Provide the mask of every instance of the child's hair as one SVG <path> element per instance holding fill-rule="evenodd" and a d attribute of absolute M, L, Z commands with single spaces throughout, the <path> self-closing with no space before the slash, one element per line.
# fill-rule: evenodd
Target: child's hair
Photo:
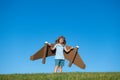
<path fill-rule="evenodd" d="M 56 39 L 55 43 L 59 43 L 59 41 L 62 37 L 64 41 L 63 44 L 66 45 L 66 40 L 64 36 L 59 36 L 57 40 Z"/>

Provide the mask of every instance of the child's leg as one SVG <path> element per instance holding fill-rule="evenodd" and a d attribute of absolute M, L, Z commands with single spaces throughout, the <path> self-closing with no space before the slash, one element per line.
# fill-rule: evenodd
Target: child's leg
<path fill-rule="evenodd" d="M 57 59 L 55 59 L 55 64 L 54 73 L 56 73 L 59 67 L 59 60 Z"/>
<path fill-rule="evenodd" d="M 64 60 L 61 60 L 60 63 L 59 70 L 60 68 L 60 73 L 62 73 L 62 69 L 64 65 Z"/>
<path fill-rule="evenodd" d="M 60 66 L 59 69 L 60 69 L 60 73 L 62 73 L 62 66 Z"/>
<path fill-rule="evenodd" d="M 54 73 L 56 73 L 58 69 L 58 65 L 56 65 L 54 69 Z"/>

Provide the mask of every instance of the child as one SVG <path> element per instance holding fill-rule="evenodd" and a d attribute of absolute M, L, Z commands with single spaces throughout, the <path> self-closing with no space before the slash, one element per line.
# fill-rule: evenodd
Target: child
<path fill-rule="evenodd" d="M 56 43 L 54 47 L 51 47 L 51 50 L 55 50 L 56 48 L 56 50 L 55 54 L 56 52 L 55 57 L 55 64 L 54 73 L 56 73 L 59 68 L 61 74 L 62 72 L 62 68 L 64 65 L 64 60 L 65 62 L 64 58 L 65 60 L 64 55 L 64 51 L 67 52 L 68 52 L 72 49 L 74 48 L 72 46 L 70 49 L 66 49 L 65 44 L 66 46 L 66 41 L 64 36 L 60 36 L 55 42 Z"/>

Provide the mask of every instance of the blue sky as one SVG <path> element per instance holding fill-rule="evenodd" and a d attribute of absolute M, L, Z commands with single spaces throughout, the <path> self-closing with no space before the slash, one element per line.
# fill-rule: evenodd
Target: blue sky
<path fill-rule="evenodd" d="M 49 73 L 53 72 L 54 66 L 54 57 L 51 57 L 47 58 L 47 62 L 43 65 L 40 60 L 32 61 L 29 60 L 29 57 L 35 53 L 37 51 L 43 46 L 45 41 L 47 41 L 53 44 L 57 37 L 61 35 L 65 36 L 67 41 L 67 45 L 73 46 L 80 45 L 79 52 L 81 56 L 86 65 L 86 69 L 84 70 L 83 70 L 79 68 L 74 65 L 73 64 L 71 68 L 68 67 L 68 62 L 66 59 L 65 65 L 63 69 L 64 72 L 114 72 L 120 72 L 120 1 L 118 0 L 1 0 L 0 3 L 0 56 L 1 54 L 0 63 L 0 74 L 23 73 Z"/>

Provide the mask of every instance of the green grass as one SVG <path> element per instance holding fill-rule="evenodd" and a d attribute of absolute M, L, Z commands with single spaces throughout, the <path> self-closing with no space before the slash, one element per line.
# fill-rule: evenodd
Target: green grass
<path fill-rule="evenodd" d="M 72 72 L 70 73 L 56 73 L 58 74 L 52 73 L 44 73 L 30 74 L 0 74 L 0 80 L 120 80 L 120 72 L 92 72 L 94 73 L 86 72 Z"/>

